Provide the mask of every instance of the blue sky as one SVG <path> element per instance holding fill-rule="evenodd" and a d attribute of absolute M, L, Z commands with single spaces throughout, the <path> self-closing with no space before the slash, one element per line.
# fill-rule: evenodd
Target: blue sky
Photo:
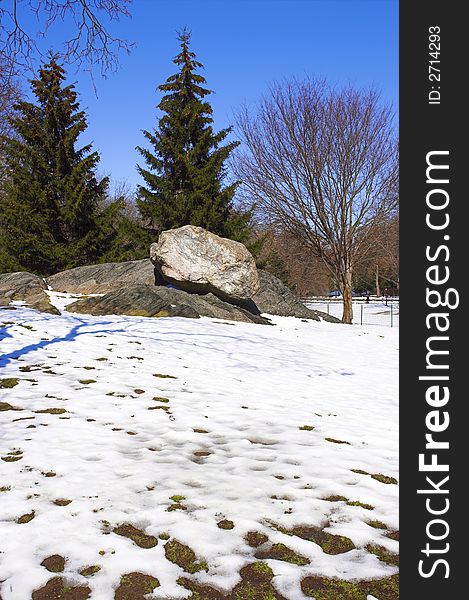
<path fill-rule="evenodd" d="M 84 141 L 91 141 L 102 156 L 100 171 L 111 175 L 113 182 L 126 181 L 133 187 L 140 182 L 135 165 L 142 160 L 134 148 L 145 143 L 141 130 L 154 128 L 157 121 L 156 105 L 161 97 L 155 88 L 176 71 L 172 59 L 178 52 L 177 31 L 186 26 L 192 30 L 192 48 L 205 67 L 204 73 L 209 88 L 216 92 L 209 97 L 214 110 L 215 129 L 219 129 L 233 123 L 233 112 L 243 104 L 254 104 L 267 90 L 272 81 L 295 76 L 300 78 L 305 75 L 325 77 L 334 84 L 350 83 L 358 87 L 374 86 L 381 91 L 384 100 L 392 102 L 398 108 L 398 0 L 134 0 L 131 9 L 133 19 L 122 21 L 114 31 L 137 43 L 130 55 L 121 55 L 121 69 L 104 80 L 96 79 L 97 95 L 88 76 L 69 70 L 70 81 L 76 81 L 82 105 L 88 114 L 89 126 Z M 49 46 L 54 38 L 48 37 Z"/>

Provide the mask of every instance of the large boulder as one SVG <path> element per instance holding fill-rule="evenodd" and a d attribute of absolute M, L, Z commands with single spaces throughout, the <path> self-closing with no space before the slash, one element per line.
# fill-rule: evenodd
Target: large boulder
<path fill-rule="evenodd" d="M 58 273 L 46 279 L 51 289 L 58 292 L 88 294 L 102 294 L 126 286 L 131 286 L 139 284 L 155 284 L 154 268 L 149 259 L 116 263 L 107 263 L 78 267 Z"/>
<path fill-rule="evenodd" d="M 212 293 L 222 299 L 235 303 L 248 300 L 259 290 L 259 279 L 254 259 L 244 245 L 238 242 L 217 236 L 200 227 L 188 225 L 182 227 L 162 232 L 157 242 L 150 246 L 150 259 L 164 280 L 187 292 L 201 294 Z"/>
<path fill-rule="evenodd" d="M 52 314 L 60 314 L 57 308 L 51 304 L 49 296 L 46 292 L 47 286 L 44 280 L 38 276 L 28 272 L 17 272 L 13 273 L 0 274 L 0 305 L 5 307 L 10 305 L 12 301 L 23 301 L 27 307 Z"/>
<path fill-rule="evenodd" d="M 281 282 L 278 278 L 266 271 L 259 270 L 260 287 L 257 293 L 253 296 L 252 300 L 255 304 L 261 313 L 282 316 L 291 316 L 299 318 L 312 319 L 317 321 L 322 320 L 339 323 L 340 321 L 334 317 L 322 312 L 309 309 L 296 297 L 290 289 Z"/>
<path fill-rule="evenodd" d="M 153 317 L 180 317 L 197 318 L 201 316 L 245 322 L 264 324 L 270 324 L 267 319 L 236 306 L 223 301 L 211 293 L 201 296 L 194 294 L 190 294 L 178 289 L 144 285 L 137 285 L 130 287 L 126 287 L 106 293 L 102 296 L 83 298 L 67 306 L 66 310 L 74 313 L 98 315 L 123 315 Z"/>

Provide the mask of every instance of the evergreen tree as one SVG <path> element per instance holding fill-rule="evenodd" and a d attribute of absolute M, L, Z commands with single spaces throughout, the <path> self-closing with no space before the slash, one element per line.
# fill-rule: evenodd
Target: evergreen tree
<path fill-rule="evenodd" d="M 148 220 L 157 232 L 189 224 L 203 227 L 219 235 L 240 239 L 246 231 L 250 213 L 236 213 L 233 206 L 233 197 L 237 184 L 222 187 L 225 171 L 224 162 L 239 142 L 233 142 L 221 145 L 232 129 L 224 129 L 216 133 L 212 129 L 212 108 L 205 98 L 212 92 L 204 87 L 206 83 L 205 77 L 195 72 L 203 66 L 189 49 L 190 32 L 184 30 L 179 36 L 181 51 L 172 61 L 179 67 L 178 72 L 157 88 L 165 94 L 157 107 L 165 113 L 159 121 L 159 127 L 152 133 L 144 130 L 144 135 L 153 147 L 153 152 L 138 146 L 137 150 L 144 158 L 148 168 L 137 167 L 146 184 L 139 187 L 138 207 L 143 217 Z"/>
<path fill-rule="evenodd" d="M 0 224 L 0 246 L 11 258 L 11 263 L 18 264 L 24 269 L 45 275 L 94 261 L 105 251 L 116 233 L 110 222 L 115 216 L 116 208 L 111 206 L 104 210 L 99 209 L 108 188 L 108 178 L 98 179 L 95 172 L 99 161 L 99 154 L 91 149 L 91 144 L 77 149 L 78 138 L 87 128 L 85 113 L 80 110 L 74 85 L 64 86 L 65 72 L 53 55 L 40 71 L 38 78 L 30 82 L 37 103 L 21 101 L 15 105 L 16 113 L 10 122 L 16 135 L 2 138 L 2 149 L 6 160 L 8 175 L 4 191 L 0 198 L 1 209 Z"/>

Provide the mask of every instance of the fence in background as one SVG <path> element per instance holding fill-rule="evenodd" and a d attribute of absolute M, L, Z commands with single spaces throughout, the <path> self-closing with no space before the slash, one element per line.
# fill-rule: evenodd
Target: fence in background
<path fill-rule="evenodd" d="M 381 300 L 370 300 L 368 304 L 365 300 L 358 300 L 353 302 L 353 324 L 366 325 L 378 325 L 392 327 L 399 327 L 399 300 L 395 298 L 389 298 Z M 324 312 L 340 319 L 342 316 L 342 301 L 338 299 L 312 298 L 307 298 L 302 301 L 309 308 Z"/>

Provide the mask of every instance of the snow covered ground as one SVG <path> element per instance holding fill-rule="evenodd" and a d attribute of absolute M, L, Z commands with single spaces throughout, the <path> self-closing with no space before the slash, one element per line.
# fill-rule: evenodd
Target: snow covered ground
<path fill-rule="evenodd" d="M 353 579 L 382 578 L 398 570 L 369 550 L 376 546 L 397 555 L 398 500 L 398 462 L 397 368 L 398 329 L 306 322 L 291 318 L 274 318 L 275 327 L 200 319 L 167 318 L 153 319 L 115 316 L 47 315 L 20 307 L 0 310 L 0 367 L 0 583 L 2 600 L 26 600 L 53 576 L 40 562 L 53 554 L 67 558 L 63 575 L 71 585 L 89 585 L 92 600 L 111 600 L 123 574 L 139 571 L 158 578 L 160 585 L 149 598 L 185 598 L 191 593 L 175 581 L 188 573 L 168 558 L 164 546 L 174 539 L 194 550 L 199 566 L 189 578 L 228 593 L 240 580 L 239 571 L 271 544 L 284 544 L 297 557 L 290 561 L 265 558 L 274 574 L 273 586 L 285 599 L 305 599 L 299 585 L 307 575 Z M 320 544 L 290 533 L 299 525 L 351 539 L 355 548 L 338 554 L 327 553 Z M 128 523 L 159 543 L 142 547 L 114 529 Z M 269 541 L 258 548 L 246 543 L 247 532 L 265 533 Z M 63 294 L 51 294 L 62 308 L 70 299 Z M 79 575 L 87 566 L 93 566 L 94 575 Z"/>

